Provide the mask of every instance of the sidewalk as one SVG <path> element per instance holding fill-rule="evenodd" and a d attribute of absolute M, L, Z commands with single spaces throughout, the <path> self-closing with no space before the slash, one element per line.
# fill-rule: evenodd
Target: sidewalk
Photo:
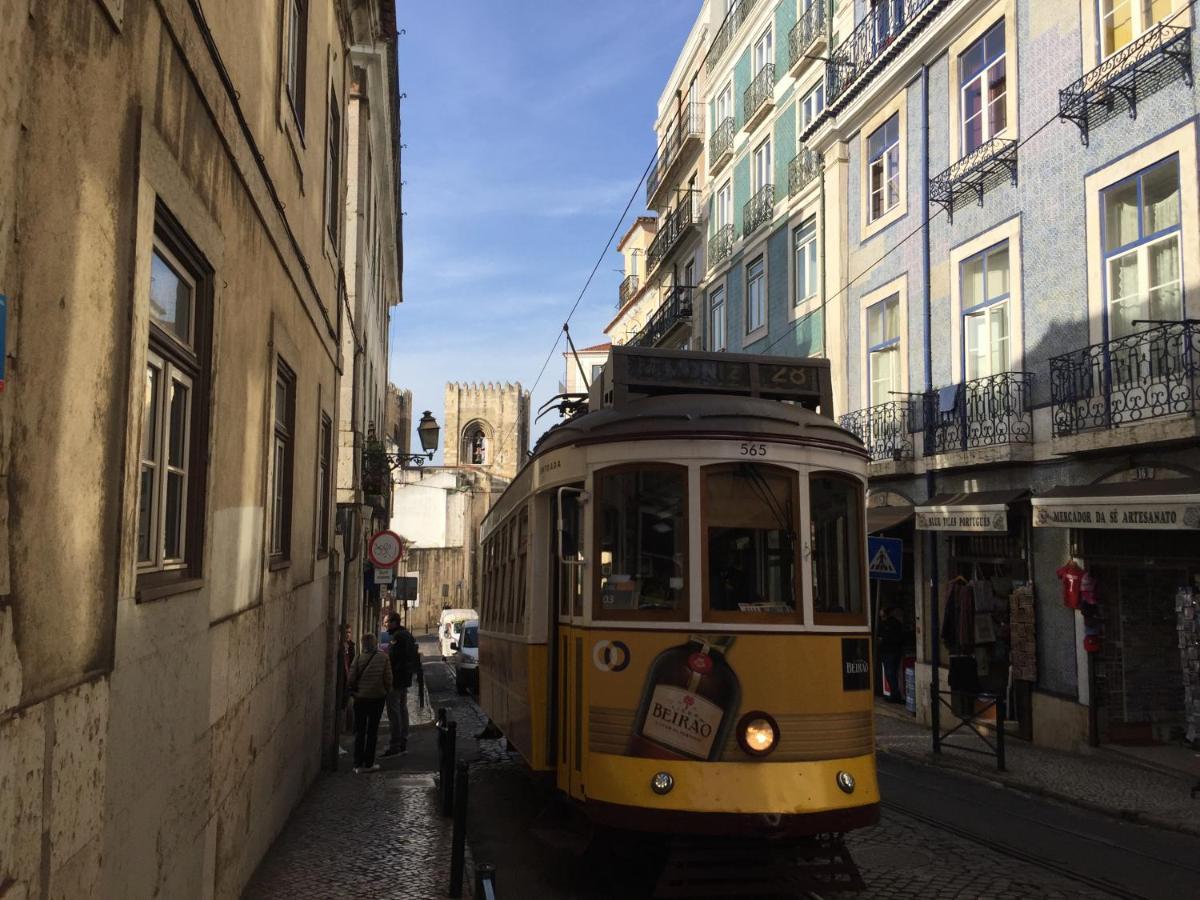
<path fill-rule="evenodd" d="M 1037 747 L 1010 736 L 1006 741 L 1006 772 L 997 772 L 994 758 L 945 749 L 939 756 L 932 753 L 932 733 L 901 709 L 877 704 L 875 717 L 877 750 L 927 765 L 936 766 L 1115 817 L 1194 835 L 1200 835 L 1200 797 L 1191 800 L 1189 792 L 1196 779 L 1159 771 L 1123 759 L 1112 753 L 1077 755 Z M 951 741 L 985 749 L 978 737 L 965 728 L 955 734 Z"/>
<path fill-rule="evenodd" d="M 378 760 L 382 771 L 355 776 L 350 755 L 340 755 L 338 772 L 322 772 L 260 864 L 242 896 L 248 900 L 283 898 L 444 898 L 448 887 L 452 821 L 440 815 L 434 775 L 438 766 L 433 704 L 418 709 L 415 684 L 408 694 L 410 718 L 409 754 Z M 451 717 L 458 722 L 458 759 L 475 759 L 481 750 L 474 737 L 485 725 L 466 703 L 451 705 Z M 439 657 L 424 656 L 427 685 L 443 694 L 449 674 Z M 381 752 L 388 744 L 388 726 L 385 714 L 377 743 Z M 469 846 L 463 896 L 471 896 Z M 342 736 L 341 747 L 352 753 L 353 734 Z"/>

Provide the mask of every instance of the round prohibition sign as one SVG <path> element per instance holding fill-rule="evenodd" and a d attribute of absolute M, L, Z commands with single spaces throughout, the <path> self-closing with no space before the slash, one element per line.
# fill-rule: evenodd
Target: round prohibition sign
<path fill-rule="evenodd" d="M 403 541 L 399 535 L 391 531 L 380 531 L 371 536 L 368 545 L 368 558 L 378 568 L 388 568 L 395 565 L 402 557 L 404 548 Z"/>

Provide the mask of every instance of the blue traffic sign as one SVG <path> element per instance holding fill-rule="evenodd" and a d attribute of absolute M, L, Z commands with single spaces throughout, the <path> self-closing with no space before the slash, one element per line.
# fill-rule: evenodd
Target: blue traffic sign
<path fill-rule="evenodd" d="M 899 539 L 868 536 L 867 550 L 869 578 L 875 580 L 902 581 L 902 561 L 903 541 Z"/>

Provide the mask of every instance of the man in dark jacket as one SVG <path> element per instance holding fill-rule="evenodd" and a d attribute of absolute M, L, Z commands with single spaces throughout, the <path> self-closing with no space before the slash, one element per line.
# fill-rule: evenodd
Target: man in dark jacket
<path fill-rule="evenodd" d="M 387 630 L 391 638 L 388 649 L 392 673 L 392 689 L 388 692 L 386 706 L 389 725 L 389 746 L 380 756 L 384 758 L 406 753 L 409 724 L 407 701 L 407 690 L 412 684 L 414 677 L 423 681 L 420 657 L 414 636 L 402 626 L 399 614 L 391 613 L 386 620 Z"/>

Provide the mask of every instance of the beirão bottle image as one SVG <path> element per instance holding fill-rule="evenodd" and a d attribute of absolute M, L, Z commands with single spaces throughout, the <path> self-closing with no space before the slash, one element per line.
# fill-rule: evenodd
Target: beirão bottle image
<path fill-rule="evenodd" d="M 648 671 L 629 746 L 629 753 L 634 756 L 669 759 L 714 760 L 720 756 L 729 730 L 735 720 L 740 700 L 740 683 L 726 656 L 735 639 L 733 635 L 691 635 L 687 643 L 669 648 L 658 655 Z"/>

